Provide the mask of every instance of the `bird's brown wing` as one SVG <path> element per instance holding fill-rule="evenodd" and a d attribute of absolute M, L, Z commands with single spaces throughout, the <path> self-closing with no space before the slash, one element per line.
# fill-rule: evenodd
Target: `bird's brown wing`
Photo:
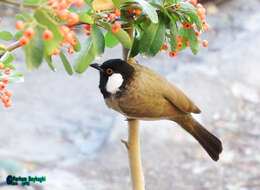
<path fill-rule="evenodd" d="M 182 111 L 184 112 L 191 113 L 199 113 L 201 112 L 199 108 L 178 88 L 172 84 L 168 82 L 168 83 L 164 89 L 163 88 L 163 93 L 164 97 L 178 108 Z"/>
<path fill-rule="evenodd" d="M 164 97 L 166 99 L 172 104 L 182 111 L 188 113 L 199 113 L 201 112 L 199 108 L 178 88 L 172 84 L 164 77 L 155 72 L 148 68 L 137 64 L 136 67 L 137 70 L 141 70 L 143 71 L 139 73 L 142 75 L 146 75 L 153 76 L 153 81 L 158 81 L 159 84 L 161 84 L 159 89 Z M 143 69 L 140 68 L 143 67 Z"/>

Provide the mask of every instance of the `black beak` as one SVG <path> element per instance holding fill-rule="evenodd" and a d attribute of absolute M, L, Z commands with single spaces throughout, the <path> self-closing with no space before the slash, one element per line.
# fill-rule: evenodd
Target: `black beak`
<path fill-rule="evenodd" d="M 102 68 L 100 67 L 102 66 L 96 63 L 92 63 L 94 64 L 90 64 L 90 66 L 100 71 L 100 72 L 104 72 Z"/>

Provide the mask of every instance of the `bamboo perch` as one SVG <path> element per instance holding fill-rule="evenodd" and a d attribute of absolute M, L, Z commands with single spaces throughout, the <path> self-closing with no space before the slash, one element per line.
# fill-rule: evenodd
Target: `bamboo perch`
<path fill-rule="evenodd" d="M 145 188 L 144 177 L 142 169 L 141 155 L 140 151 L 140 147 L 139 128 L 139 120 L 128 120 L 128 141 L 123 143 L 127 144 L 126 145 L 128 152 L 129 165 L 131 177 L 132 185 L 132 189 L 135 190 L 144 190 Z"/>

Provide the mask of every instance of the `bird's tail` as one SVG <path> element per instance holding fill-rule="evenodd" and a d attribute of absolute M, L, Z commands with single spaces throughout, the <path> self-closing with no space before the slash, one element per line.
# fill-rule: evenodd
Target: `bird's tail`
<path fill-rule="evenodd" d="M 188 115 L 188 116 L 181 120 L 177 121 L 177 123 L 194 137 L 202 146 L 207 152 L 211 158 L 215 161 L 216 161 L 219 159 L 219 155 L 222 151 L 222 145 L 221 141 L 207 130 L 198 122 L 190 115 Z"/>

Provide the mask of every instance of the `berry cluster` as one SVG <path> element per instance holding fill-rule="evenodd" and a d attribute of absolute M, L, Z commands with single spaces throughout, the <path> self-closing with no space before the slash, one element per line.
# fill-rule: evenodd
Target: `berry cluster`
<path fill-rule="evenodd" d="M 25 30 L 24 31 L 23 34 L 23 36 L 19 38 L 19 43 L 21 46 L 25 46 L 29 44 L 30 40 L 30 39 L 34 37 L 35 33 L 34 29 L 32 27 L 28 27 L 24 30 L 24 22 L 21 20 L 17 20 L 16 23 L 16 29 L 20 31 Z M 53 37 L 53 33 L 49 30 L 47 29 L 43 31 L 42 35 L 45 40 L 51 40 Z"/>
<path fill-rule="evenodd" d="M 204 5 L 199 4 L 197 0 L 189 0 L 189 2 L 191 4 L 196 7 L 198 16 L 200 17 L 202 23 L 203 31 L 207 31 L 210 30 L 210 25 L 206 23 L 205 17 L 206 11 L 206 9 L 202 6 Z M 169 54 L 170 57 L 175 57 L 178 55 L 178 51 L 183 47 L 183 37 L 180 35 L 178 35 L 177 38 L 177 47 L 175 51 L 175 52 L 170 51 Z M 196 25 L 194 24 L 190 24 L 184 21 L 183 20 L 182 24 L 184 28 L 188 29 L 193 28 L 197 37 L 198 42 L 200 43 L 201 41 L 200 36 L 200 32 L 196 29 Z M 203 40 L 202 43 L 203 47 L 207 47 L 208 46 L 208 42 L 207 40 Z M 167 44 L 163 44 L 161 50 L 167 51 L 168 49 L 168 48 Z M 185 41 L 185 46 L 188 47 L 189 47 L 189 42 L 187 41 Z M 188 1 L 188 0 L 181 0 L 184 2 Z"/>
<path fill-rule="evenodd" d="M 67 48 L 69 53 L 72 54 L 74 53 L 74 49 L 73 46 L 77 43 L 76 38 L 76 33 L 75 33 L 73 25 L 77 24 L 79 21 L 79 16 L 77 13 L 71 12 L 67 9 L 72 5 L 74 4 L 78 7 L 82 7 L 84 4 L 84 0 L 47 0 L 47 4 L 56 14 L 60 19 L 66 21 L 67 25 L 63 25 L 60 27 L 60 31 L 64 38 L 60 43 L 61 46 L 68 44 Z M 23 36 L 19 38 L 19 43 L 21 46 L 25 46 L 29 44 L 31 38 L 33 38 L 35 34 L 34 29 L 31 27 L 27 27 L 25 30 L 25 25 L 23 21 L 21 20 L 17 20 L 16 25 L 16 29 L 20 31 L 24 30 L 23 35 Z M 52 40 L 54 35 L 52 31 L 48 29 L 46 29 L 42 32 L 42 36 L 44 40 Z M 50 55 L 57 55 L 60 53 L 60 49 L 58 48 Z M 85 34 L 90 35 L 89 29 L 87 33 Z M 72 27 L 67 27 L 70 26 Z"/>
<path fill-rule="evenodd" d="M 106 13 L 103 12 L 105 11 L 100 10 L 102 11 L 99 11 L 103 13 L 103 15 L 105 15 L 103 19 L 103 22 L 108 22 L 113 24 L 112 28 L 112 32 L 113 34 L 117 34 L 119 29 L 121 28 L 121 24 L 119 20 L 120 20 L 121 13 L 120 9 L 116 9 L 114 12 L 106 14 Z"/>
<path fill-rule="evenodd" d="M 76 45 L 77 41 L 76 40 L 76 34 L 74 30 L 74 27 L 70 27 L 63 25 L 60 27 L 60 31 L 64 38 L 60 43 L 61 46 L 66 46 L 64 45 L 68 44 L 67 49 L 69 54 L 73 54 L 74 52 L 74 47 L 72 46 Z M 60 51 L 59 48 L 57 48 L 53 55 L 55 55 L 59 54 Z"/>
<path fill-rule="evenodd" d="M 7 89 L 8 80 L 7 76 L 11 74 L 11 70 L 8 68 L 4 69 L 4 64 L 0 62 L 0 75 L 3 76 L 5 76 L 1 79 L 0 84 L 0 98 L 5 107 L 10 107 L 11 105 L 11 99 L 12 93 L 8 90 Z"/>

